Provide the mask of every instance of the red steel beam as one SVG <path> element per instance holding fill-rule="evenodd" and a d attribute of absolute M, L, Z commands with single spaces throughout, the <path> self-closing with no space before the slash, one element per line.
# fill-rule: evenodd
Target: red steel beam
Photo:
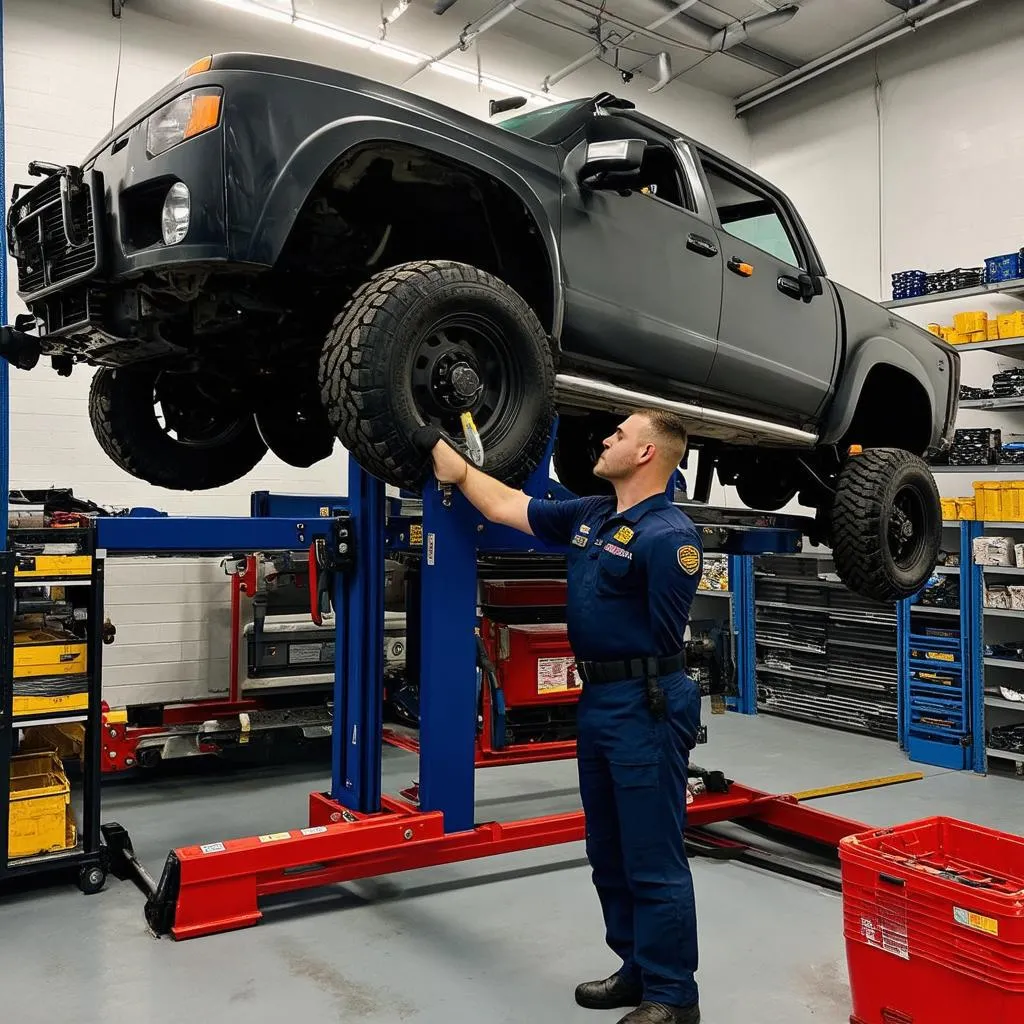
<path fill-rule="evenodd" d="M 263 896 L 580 840 L 584 839 L 584 817 L 582 811 L 505 823 L 492 822 L 461 833 L 445 833 L 440 812 L 420 812 L 409 802 L 386 796 L 382 812 L 372 815 L 353 814 L 319 793 L 310 796 L 310 828 L 184 848 L 174 851 L 180 871 L 172 936 L 181 940 L 253 925 L 262 918 L 257 901 Z M 790 797 L 766 794 L 734 783 L 727 794 L 702 794 L 687 809 L 687 823 L 697 826 L 729 820 L 754 819 L 801 836 L 834 844 L 847 835 L 868 830 L 868 826 L 801 805 Z"/>

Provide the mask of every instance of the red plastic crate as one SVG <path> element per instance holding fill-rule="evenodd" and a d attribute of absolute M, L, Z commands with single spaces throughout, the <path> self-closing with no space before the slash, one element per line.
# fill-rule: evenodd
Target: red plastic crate
<path fill-rule="evenodd" d="M 1005 1024 L 1024 1021 L 1024 839 L 942 816 L 853 836 L 841 841 L 845 940 L 853 1001 L 852 1024 L 949 1024 L 954 1021 Z"/>
<path fill-rule="evenodd" d="M 575 659 L 567 637 L 567 627 L 563 624 L 534 624 L 512 625 L 494 624 L 485 619 L 485 634 L 490 636 L 489 653 L 497 668 L 507 707 L 512 708 L 551 703 L 572 703 L 579 699 L 580 683 L 575 667 Z"/>

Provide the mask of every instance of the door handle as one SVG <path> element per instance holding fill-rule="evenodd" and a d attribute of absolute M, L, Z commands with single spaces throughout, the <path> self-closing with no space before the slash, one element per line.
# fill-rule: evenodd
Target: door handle
<path fill-rule="evenodd" d="M 752 276 L 754 272 L 754 266 L 738 257 L 732 257 L 727 264 L 729 270 L 742 277 L 748 278 Z"/>
<path fill-rule="evenodd" d="M 686 246 L 689 250 L 706 257 L 712 257 L 717 256 L 719 251 L 716 245 L 709 238 L 692 233 L 687 236 Z"/>
<path fill-rule="evenodd" d="M 812 277 L 810 274 L 802 273 L 798 276 L 780 275 L 777 284 L 779 291 L 796 300 L 801 300 L 806 303 L 810 303 L 815 296 L 823 293 L 823 288 L 820 279 Z"/>

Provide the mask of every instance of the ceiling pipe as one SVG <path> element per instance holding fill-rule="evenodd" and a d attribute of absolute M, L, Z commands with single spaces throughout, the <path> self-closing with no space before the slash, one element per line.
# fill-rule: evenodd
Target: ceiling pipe
<path fill-rule="evenodd" d="M 738 115 L 745 113 L 847 63 L 890 43 L 922 27 L 977 4 L 981 0 L 926 0 L 921 4 L 819 57 L 775 81 L 748 91 L 737 98 L 735 110 Z"/>
<path fill-rule="evenodd" d="M 793 4 L 773 12 L 754 16 L 743 20 L 730 23 L 712 35 L 709 48 L 716 51 L 724 51 L 748 40 L 750 36 L 782 25 L 790 21 L 798 12 L 799 8 Z"/>
<path fill-rule="evenodd" d="M 623 44 L 638 34 L 634 29 L 620 37 L 597 43 L 590 51 L 561 69 L 546 77 L 541 84 L 542 91 L 547 92 L 549 88 L 592 61 L 603 55 L 607 48 Z M 645 31 L 653 31 L 693 6 L 698 0 L 682 0 L 663 15 L 645 27 Z M 668 82 L 666 81 L 648 91 L 659 91 Z M 662 68 L 659 62 L 659 73 Z"/>
<path fill-rule="evenodd" d="M 433 6 L 433 13 L 436 15 L 442 15 L 458 2 L 458 0 L 436 0 Z"/>
<path fill-rule="evenodd" d="M 433 64 L 446 58 L 457 50 L 465 51 L 472 42 L 485 32 L 494 27 L 526 2 L 526 0 L 501 0 L 501 2 L 486 15 L 466 25 L 455 44 L 436 55 L 418 64 L 404 80 L 403 85 L 410 81 Z"/>

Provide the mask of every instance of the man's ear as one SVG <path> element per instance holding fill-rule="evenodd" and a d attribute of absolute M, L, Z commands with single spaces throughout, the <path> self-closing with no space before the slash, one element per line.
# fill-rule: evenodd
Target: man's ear
<path fill-rule="evenodd" d="M 652 443 L 648 442 L 639 453 L 639 460 L 640 464 L 652 461 L 656 454 L 656 446 Z"/>

